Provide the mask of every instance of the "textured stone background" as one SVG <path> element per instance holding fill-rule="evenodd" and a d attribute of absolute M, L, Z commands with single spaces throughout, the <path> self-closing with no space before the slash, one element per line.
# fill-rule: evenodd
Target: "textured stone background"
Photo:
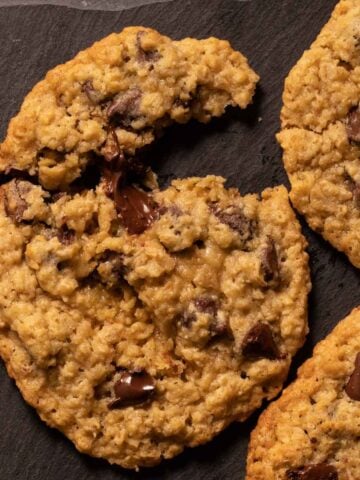
<path fill-rule="evenodd" d="M 61 5 L 83 9 L 115 10 L 121 10 L 126 8 L 130 8 L 152 3 L 156 3 L 172 1 L 173 0 L 0 0 L 0 6 L 33 5 L 49 4 L 54 5 Z"/>
<path fill-rule="evenodd" d="M 278 130 L 283 81 L 289 70 L 312 41 L 330 14 L 337 0 L 254 0 L 246 1 L 224 0 L 177 0 L 149 5 L 151 0 L 43 0 L 0 0 L 0 5 L 14 6 L 0 8 L 0 139 L 5 135 L 7 123 L 18 110 L 24 96 L 49 68 L 70 58 L 79 50 L 111 32 L 133 24 L 143 24 L 154 27 L 175 38 L 186 36 L 204 37 L 213 35 L 229 39 L 234 47 L 243 51 L 262 78 L 253 105 L 245 111 L 229 110 L 225 116 L 204 126 L 193 122 L 188 125 L 171 127 L 163 138 L 159 140 L 153 154 L 162 184 L 166 185 L 171 178 L 212 173 L 228 177 L 228 184 L 239 187 L 243 193 L 258 192 L 269 186 L 287 182 L 281 159 L 281 153 L 273 135 Z M 70 442 L 57 432 L 46 427 L 31 408 L 26 405 L 0 361 L 0 480 L 213 480 L 243 479 L 249 434 L 256 421 L 256 414 L 247 423 L 232 426 L 207 445 L 186 452 L 154 469 L 134 474 L 77 453 Z M 295 360 L 290 377 L 294 377 L 295 369 L 311 352 L 314 345 L 354 306 L 360 304 L 360 272 L 352 267 L 344 256 L 338 253 L 304 225 L 304 231 L 308 239 L 314 288 L 310 298 L 310 333 L 306 344 Z M 37 3 L 77 5 L 82 10 L 51 6 L 28 6 Z M 108 12 L 115 8 L 128 7 L 124 11 Z M 95 7 L 105 11 L 86 11 Z M 29 5 L 15 7 L 20 3 Z"/>

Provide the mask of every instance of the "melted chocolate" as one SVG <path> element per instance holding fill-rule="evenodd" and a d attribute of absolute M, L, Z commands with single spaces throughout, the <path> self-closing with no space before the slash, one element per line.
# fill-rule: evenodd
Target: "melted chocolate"
<path fill-rule="evenodd" d="M 145 371 L 134 372 L 124 371 L 120 373 L 120 377 L 116 382 L 114 386 L 114 392 L 116 399 L 109 404 L 110 409 L 122 408 L 127 406 L 140 404 L 146 402 L 151 399 L 155 392 L 155 384 L 153 378 Z"/>
<path fill-rule="evenodd" d="M 228 225 L 231 229 L 235 231 L 242 237 L 246 240 L 250 238 L 252 234 L 252 227 L 250 219 L 247 218 L 239 207 L 234 205 L 226 208 L 227 209 L 220 209 L 216 204 L 210 207 L 212 212 L 218 219 L 222 223 Z"/>
<path fill-rule="evenodd" d="M 338 474 L 336 468 L 330 465 L 324 463 L 320 463 L 322 464 L 317 464 L 306 466 L 291 470 L 288 470 L 286 474 L 288 480 L 338 480 Z"/>
<path fill-rule="evenodd" d="M 151 196 L 142 190 L 133 186 L 123 186 L 116 189 L 114 194 L 115 204 L 118 212 L 123 224 L 130 234 L 140 234 L 148 228 L 158 217 L 158 211 L 156 203 L 153 200 Z"/>
<path fill-rule="evenodd" d="M 360 142 L 360 110 L 359 106 L 350 111 L 347 117 L 346 122 L 346 130 L 349 140 L 356 142 Z"/>
<path fill-rule="evenodd" d="M 245 357 L 256 358 L 267 358 L 272 360 L 281 358 L 279 350 L 274 340 L 270 327 L 268 325 L 258 322 L 260 323 L 255 324 L 245 336 L 242 345 L 242 352 Z"/>
<path fill-rule="evenodd" d="M 277 281 L 279 277 L 279 265 L 277 253 L 274 242 L 273 240 L 269 238 L 267 244 L 262 253 L 261 263 L 261 267 L 264 277 L 265 282 L 270 283 L 268 282 Z"/>

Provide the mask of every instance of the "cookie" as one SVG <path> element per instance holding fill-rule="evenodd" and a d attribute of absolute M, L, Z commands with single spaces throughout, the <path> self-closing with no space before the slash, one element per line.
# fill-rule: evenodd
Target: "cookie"
<path fill-rule="evenodd" d="M 199 40 L 188 38 L 176 42 L 147 27 L 128 27 L 118 34 L 112 34 L 80 53 L 72 60 L 49 71 L 44 80 L 38 83 L 26 97 L 19 113 L 10 123 L 5 141 L 0 145 L 0 173 L 14 170 L 27 171 L 31 176 L 36 177 L 47 190 L 65 189 L 78 178 L 87 168 L 105 161 L 122 161 L 124 157 L 133 165 L 135 152 L 150 144 L 171 122 L 186 123 L 191 117 L 205 123 L 215 116 L 220 116 L 228 105 L 245 107 L 250 103 L 259 77 L 249 66 L 245 57 L 232 49 L 228 42 L 214 38 Z"/>
<path fill-rule="evenodd" d="M 236 351 L 241 352 L 246 334 L 260 322 L 272 326 L 280 343 L 271 355 L 275 358 L 294 354 L 303 342 L 306 331 L 305 315 L 307 294 L 309 286 L 307 266 L 307 257 L 297 221 L 289 204 L 287 190 L 283 187 L 264 190 L 261 201 L 256 194 L 242 197 L 236 189 L 226 190 L 223 185 L 224 180 L 218 177 L 209 176 L 205 178 L 194 178 L 173 181 L 171 187 L 154 194 L 153 199 L 157 208 L 157 216 L 141 234 L 133 235 L 128 234 L 106 239 L 101 246 L 102 251 L 117 251 L 122 257 L 125 279 L 136 291 L 141 301 L 152 314 L 153 321 L 167 336 L 176 333 L 178 340 L 177 348 L 185 352 L 190 348 L 201 348 L 223 335 L 229 335 Z"/>
<path fill-rule="evenodd" d="M 27 179 L 15 178 L 1 186 L 0 217 L 1 242 L 0 247 L 0 353 L 23 395 L 47 424 L 60 430 L 82 451 L 128 468 L 153 465 L 180 452 L 187 446 L 196 446 L 209 440 L 231 422 L 244 420 L 266 399 L 272 398 L 279 392 L 286 377 L 292 356 L 303 343 L 306 332 L 307 295 L 310 285 L 305 242 L 283 186 L 266 190 L 261 199 L 255 195 L 240 196 L 237 190 L 224 188 L 222 178 L 211 177 L 176 180 L 167 190 L 150 193 L 135 185 L 117 186 L 114 198 L 109 196 L 109 178 L 104 178 L 96 188 L 62 192 L 50 192 Z"/>
<path fill-rule="evenodd" d="M 292 187 L 290 197 L 297 210 L 304 215 L 311 228 L 318 232 L 336 248 L 345 253 L 355 266 L 360 267 L 360 240 L 358 234 L 360 226 L 360 142 L 360 46 L 360 3 L 356 0 L 342 0 L 336 7 L 330 20 L 311 47 L 303 56 L 287 77 L 283 97 L 284 103 L 281 114 L 282 130 L 277 137 L 284 151 L 283 161 Z"/>
<path fill-rule="evenodd" d="M 297 380 L 284 391 L 280 399 L 271 404 L 261 416 L 257 426 L 252 433 L 247 464 L 247 480 L 308 480 L 312 479 L 329 480 L 346 480 L 359 478 L 360 459 L 360 445 L 358 440 L 360 435 L 359 417 L 360 413 L 360 308 L 352 311 L 327 337 L 315 347 L 313 355 L 299 370 Z"/>

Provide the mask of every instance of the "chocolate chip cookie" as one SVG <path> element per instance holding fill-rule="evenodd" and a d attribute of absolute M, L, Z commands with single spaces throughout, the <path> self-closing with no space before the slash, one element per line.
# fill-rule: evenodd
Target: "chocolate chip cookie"
<path fill-rule="evenodd" d="M 228 105 L 246 107 L 251 101 L 258 78 L 242 54 L 233 50 L 227 41 L 211 38 L 200 40 L 188 38 L 176 42 L 147 27 L 128 27 L 118 34 L 112 34 L 77 55 L 74 59 L 49 71 L 44 80 L 38 83 L 26 97 L 18 115 L 11 121 L 5 141 L 0 145 L 0 171 L 8 173 L 11 169 L 25 171 L 38 178 L 43 187 L 51 190 L 64 189 L 79 178 L 88 166 L 99 164 L 99 157 L 108 162 L 129 162 L 135 168 L 134 154 L 154 140 L 164 128 L 173 122 L 186 123 L 191 117 L 205 123 L 215 116 L 220 116 Z"/>
<path fill-rule="evenodd" d="M 303 56 L 286 79 L 283 97 L 284 104 L 281 115 L 282 131 L 278 135 L 278 139 L 284 151 L 284 162 L 292 187 L 290 195 L 293 204 L 306 218 L 311 228 L 318 232 L 335 247 L 346 254 L 355 266 L 360 267 L 360 242 L 358 232 L 360 228 L 360 108 L 360 3 L 356 0 L 342 0 L 335 9 L 330 20 L 311 47 Z"/>
<path fill-rule="evenodd" d="M 181 452 L 186 446 L 196 446 L 209 440 L 231 422 L 244 420 L 266 399 L 274 397 L 281 388 L 294 353 L 302 345 L 307 329 L 307 295 L 310 285 L 305 242 L 283 186 L 265 191 L 260 199 L 256 194 L 242 197 L 236 189 L 225 190 L 221 177 L 178 179 L 166 191 L 159 190 L 144 149 L 172 122 L 185 122 L 192 117 L 204 122 L 223 113 L 226 105 L 246 106 L 251 100 L 258 77 L 248 66 L 244 57 L 230 48 L 229 43 L 215 39 L 173 41 L 143 27 L 127 29 L 104 39 L 63 66 L 55 68 L 28 94 L 18 116 L 11 122 L 7 137 L 0 147 L 1 186 L 0 191 L 0 354 L 26 400 L 36 408 L 42 419 L 68 436 L 79 450 L 128 468 L 154 465 Z"/>
<path fill-rule="evenodd" d="M 24 397 L 48 424 L 64 432 L 80 451 L 103 458 L 128 468 L 153 465 L 182 451 L 184 447 L 197 445 L 209 440 L 232 421 L 245 419 L 266 399 L 273 398 L 280 390 L 295 351 L 302 345 L 307 329 L 306 317 L 307 295 L 310 286 L 304 239 L 283 187 L 265 190 L 260 200 L 256 195 L 241 196 L 236 189 L 225 190 L 222 178 L 212 177 L 177 180 L 166 190 L 145 191 L 140 185 L 118 185 L 114 196 L 109 196 L 109 178 L 104 176 L 96 188 L 62 192 L 52 192 L 19 176 L 1 186 L 0 219 L 1 242 L 0 249 L 0 353 Z"/>
<path fill-rule="evenodd" d="M 329 336 L 315 347 L 313 356 L 300 368 L 297 380 L 285 390 L 279 400 L 275 401 L 260 417 L 258 424 L 251 437 L 247 467 L 247 480 L 316 480 L 346 480 L 359 478 L 360 456 L 360 445 L 358 440 L 360 435 L 359 417 L 360 413 L 360 309 L 356 308 L 339 324 Z"/>

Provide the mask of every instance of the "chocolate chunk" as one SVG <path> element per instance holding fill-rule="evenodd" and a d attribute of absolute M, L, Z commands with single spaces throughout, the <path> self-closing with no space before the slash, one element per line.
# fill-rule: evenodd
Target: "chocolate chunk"
<path fill-rule="evenodd" d="M 120 147 L 116 133 L 113 127 L 109 127 L 107 137 L 104 145 L 101 149 L 101 153 L 104 157 L 107 162 L 112 162 L 120 158 L 123 154 Z"/>
<path fill-rule="evenodd" d="M 340 59 L 337 63 L 339 67 L 341 67 L 348 71 L 352 71 L 353 69 L 353 68 L 352 64 L 347 61 Z"/>
<path fill-rule="evenodd" d="M 159 207 L 159 213 L 160 215 L 164 215 L 167 213 L 177 218 L 183 214 L 182 210 L 175 204 L 171 204 L 167 206 L 163 205 Z"/>
<path fill-rule="evenodd" d="M 350 191 L 352 192 L 354 201 L 358 205 L 360 205 L 360 184 L 358 183 L 345 171 L 344 175 L 344 179 L 345 183 Z"/>
<path fill-rule="evenodd" d="M 194 304 L 195 306 L 199 312 L 206 313 L 215 317 L 217 313 L 218 309 L 218 300 L 208 296 L 202 296 L 195 299 Z"/>
<path fill-rule="evenodd" d="M 136 40 L 136 44 L 138 52 L 138 61 L 141 63 L 153 63 L 157 61 L 162 57 L 156 49 L 152 49 L 146 50 L 142 47 L 141 40 L 141 39 L 146 33 L 145 31 L 141 31 L 137 33 Z"/>
<path fill-rule="evenodd" d="M 225 334 L 230 334 L 227 323 L 225 320 L 218 318 L 220 317 L 215 317 L 213 321 L 210 326 L 210 332 L 212 337 L 219 336 L 221 336 Z"/>
<path fill-rule="evenodd" d="M 93 84 L 91 80 L 87 80 L 82 86 L 82 90 L 93 104 L 98 104 L 102 101 L 102 97 L 101 93 L 94 89 Z"/>
<path fill-rule="evenodd" d="M 155 392 L 155 384 L 153 378 L 145 371 L 138 371 L 134 372 L 124 371 L 120 373 L 120 376 L 114 386 L 114 392 L 116 399 L 109 404 L 110 409 L 122 408 L 127 406 L 140 404 L 146 402 L 152 398 Z"/>
<path fill-rule="evenodd" d="M 290 480 L 338 480 L 338 474 L 336 468 L 330 465 L 324 463 L 316 464 L 289 470 L 286 473 L 287 479 Z"/>
<path fill-rule="evenodd" d="M 133 119 L 139 116 L 139 112 L 140 102 L 142 94 L 140 89 L 138 87 L 134 87 L 130 89 L 115 96 L 114 98 L 108 106 L 106 113 L 109 118 L 117 120 L 125 125 L 129 125 Z"/>
<path fill-rule="evenodd" d="M 63 225 L 58 232 L 57 237 L 59 240 L 63 245 L 69 245 L 75 241 L 76 235 L 74 230 L 70 229 L 65 225 Z"/>
<path fill-rule="evenodd" d="M 345 390 L 348 396 L 352 399 L 358 401 L 360 401 L 360 353 L 358 353 L 356 357 L 355 364 L 355 368 L 348 382 L 345 387 Z"/>
<path fill-rule="evenodd" d="M 14 179 L 4 186 L 4 205 L 6 214 L 14 221 L 18 223 L 23 220 L 23 215 L 29 206 L 24 196 L 29 193 L 32 188 L 32 184 L 29 182 L 17 179 Z"/>
<path fill-rule="evenodd" d="M 113 285 L 117 285 L 121 281 L 122 281 L 126 272 L 126 268 L 124 264 L 124 259 L 122 255 L 114 251 L 106 250 L 98 257 L 99 263 L 98 270 L 101 276 L 105 276 L 106 283 Z"/>
<path fill-rule="evenodd" d="M 359 106 L 357 106 L 350 111 L 347 117 L 345 122 L 347 135 L 349 139 L 350 140 L 356 142 L 360 142 L 360 110 Z"/>
<path fill-rule="evenodd" d="M 192 324 L 192 323 L 196 321 L 196 315 L 192 312 L 185 311 L 180 315 L 177 318 L 177 322 L 178 326 L 182 326 L 186 328 L 190 328 Z"/>
<path fill-rule="evenodd" d="M 195 299 L 194 304 L 196 308 L 199 312 L 209 314 L 212 318 L 210 326 L 210 333 L 212 337 L 222 335 L 228 333 L 227 322 L 222 318 L 218 315 L 219 303 L 218 299 L 208 296 L 204 295 Z"/>
<path fill-rule="evenodd" d="M 261 268 L 264 278 L 265 282 L 269 283 L 273 281 L 277 281 L 279 278 L 279 264 L 276 250 L 274 241 L 268 237 L 267 243 L 261 255 Z"/>
<path fill-rule="evenodd" d="M 242 345 L 242 352 L 245 357 L 263 358 L 267 358 L 272 360 L 281 358 L 279 350 L 273 338 L 271 330 L 269 326 L 260 322 L 255 324 L 245 336 Z"/>
<path fill-rule="evenodd" d="M 244 240 L 248 240 L 252 235 L 252 222 L 244 214 L 241 209 L 237 206 L 230 206 L 225 209 L 221 209 L 216 205 L 212 205 L 210 208 L 212 212 L 218 219 L 222 223 L 228 225 L 232 229 L 238 233 Z"/>
<path fill-rule="evenodd" d="M 146 230 L 158 217 L 157 205 L 153 200 L 151 196 L 142 190 L 133 186 L 123 186 L 115 190 L 115 204 L 122 222 L 130 234 L 139 234 Z"/>

